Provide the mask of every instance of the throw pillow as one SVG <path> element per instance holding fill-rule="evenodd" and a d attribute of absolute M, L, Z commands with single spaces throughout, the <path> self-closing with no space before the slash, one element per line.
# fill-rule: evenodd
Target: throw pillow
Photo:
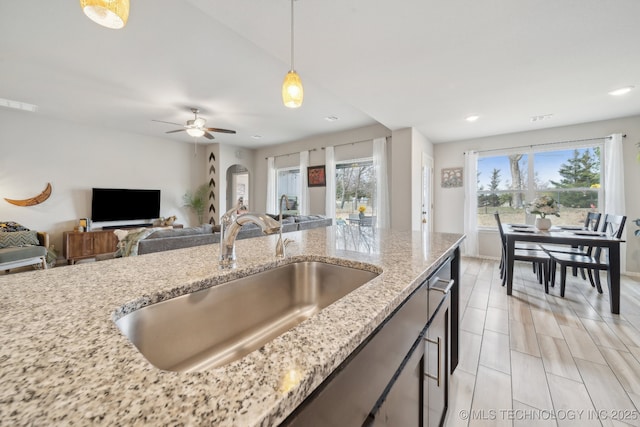
<path fill-rule="evenodd" d="M 39 243 L 36 231 L 16 231 L 14 232 L 0 232 L 0 248 L 13 247 L 37 246 Z"/>
<path fill-rule="evenodd" d="M 22 225 L 12 221 L 4 221 L 0 222 L 0 231 L 5 232 L 25 231 L 29 231 L 29 229 L 23 226 Z"/>

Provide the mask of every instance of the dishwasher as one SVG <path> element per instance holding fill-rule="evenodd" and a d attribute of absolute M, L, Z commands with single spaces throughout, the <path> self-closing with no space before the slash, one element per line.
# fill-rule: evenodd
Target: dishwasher
<path fill-rule="evenodd" d="M 430 321 L 424 339 L 424 366 L 423 387 L 425 396 L 423 418 L 423 427 L 433 427 L 443 425 L 448 406 L 449 368 L 450 340 L 450 291 L 454 284 L 454 280 L 444 280 L 436 277 L 434 281 L 430 282 L 428 290 L 429 300 L 429 315 Z"/>

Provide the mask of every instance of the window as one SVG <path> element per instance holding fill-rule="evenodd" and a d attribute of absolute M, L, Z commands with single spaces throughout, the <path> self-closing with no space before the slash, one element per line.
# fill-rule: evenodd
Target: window
<path fill-rule="evenodd" d="M 372 158 L 368 158 L 336 163 L 336 192 L 335 196 L 336 206 L 336 218 L 343 219 L 349 218 L 349 215 L 355 215 L 359 214 L 359 207 L 364 206 L 364 215 L 369 216 L 375 215 L 374 208 L 374 199 L 376 191 L 375 175 Z"/>
<path fill-rule="evenodd" d="M 603 197 L 601 159 L 602 145 L 574 147 L 560 150 L 530 150 L 504 155 L 479 157 L 477 175 L 478 205 L 478 226 L 495 227 L 494 211 L 500 213 L 502 222 L 522 223 L 526 221 L 526 203 L 544 194 L 552 197 L 559 203 L 561 216 L 557 222 L 563 224 L 583 224 L 588 211 L 598 211 Z"/>
<path fill-rule="evenodd" d="M 276 190 L 277 200 L 276 205 L 277 207 L 281 197 L 284 193 L 288 199 L 288 203 L 286 207 L 283 200 L 283 206 L 279 207 L 283 214 L 289 214 L 293 215 L 298 214 L 298 201 L 300 197 L 300 170 L 297 166 L 292 168 L 283 168 L 277 169 L 277 175 Z"/>

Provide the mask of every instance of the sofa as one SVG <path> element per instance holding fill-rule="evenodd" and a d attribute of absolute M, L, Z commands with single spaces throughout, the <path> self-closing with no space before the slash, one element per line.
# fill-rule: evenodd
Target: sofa
<path fill-rule="evenodd" d="M 155 231 L 143 239 L 139 241 L 137 251 L 138 255 L 209 244 L 219 243 L 220 239 L 220 230 L 219 226 L 212 226 L 207 223 L 199 227 L 178 229 L 168 229 Z M 284 233 L 328 226 L 332 225 L 333 219 L 318 215 L 310 215 L 306 216 L 296 215 L 285 215 L 283 218 L 283 226 L 282 230 Z M 264 235 L 259 226 L 251 223 L 243 225 L 236 239 L 243 239 L 263 236 Z M 278 220 L 278 215 L 268 215 L 277 220 Z"/>
<path fill-rule="evenodd" d="M 0 270 L 8 271 L 15 268 L 31 265 L 38 265 L 46 269 L 47 267 L 47 249 L 49 246 L 49 237 L 47 233 L 30 230 L 16 223 L 10 222 L 4 222 L 0 224 Z"/>

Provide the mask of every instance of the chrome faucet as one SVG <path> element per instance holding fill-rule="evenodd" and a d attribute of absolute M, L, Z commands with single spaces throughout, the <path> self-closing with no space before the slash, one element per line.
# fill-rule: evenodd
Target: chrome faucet
<path fill-rule="evenodd" d="M 264 234 L 274 234 L 280 230 L 280 224 L 270 217 L 265 214 L 257 213 L 246 213 L 238 216 L 236 207 L 226 212 L 221 219 L 220 242 L 220 250 L 219 267 L 222 269 L 231 269 L 236 267 L 235 242 L 237 236 L 242 226 L 247 223 L 251 222 L 259 226 Z"/>
<path fill-rule="evenodd" d="M 289 202 L 287 197 L 284 193 L 280 198 L 279 205 L 279 222 L 280 224 L 279 237 L 278 241 L 276 245 L 276 257 L 282 258 L 286 258 L 286 246 L 294 241 L 287 238 L 283 241 L 282 236 L 283 228 L 282 207 L 282 203 L 284 199 L 286 209 L 288 209 Z"/>

